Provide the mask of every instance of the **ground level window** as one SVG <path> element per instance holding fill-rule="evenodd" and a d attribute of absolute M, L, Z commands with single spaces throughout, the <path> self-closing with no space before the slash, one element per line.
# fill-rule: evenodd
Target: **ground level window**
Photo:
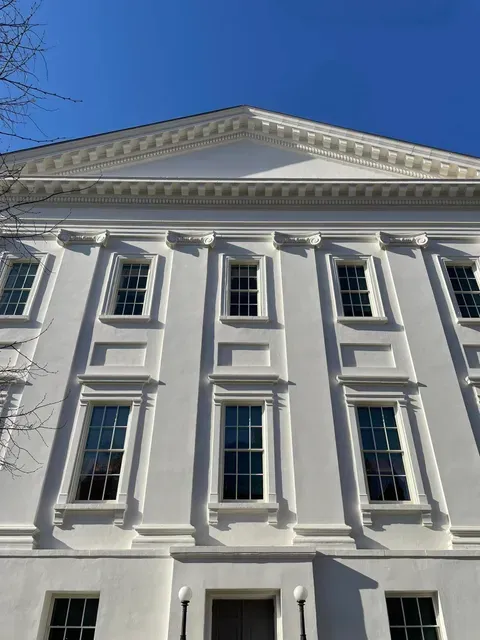
<path fill-rule="evenodd" d="M 55 597 L 49 628 L 48 640 L 94 640 L 99 598 L 71 597 Z"/>
<path fill-rule="evenodd" d="M 416 596 L 387 596 L 386 600 L 389 620 L 391 640 L 440 640 L 437 621 L 432 597 L 424 596 L 414 597 Z"/>

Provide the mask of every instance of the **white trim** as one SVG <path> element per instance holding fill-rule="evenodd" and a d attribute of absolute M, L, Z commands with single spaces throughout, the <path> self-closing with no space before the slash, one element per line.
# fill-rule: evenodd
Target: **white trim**
<path fill-rule="evenodd" d="M 385 250 L 392 246 L 405 246 L 415 248 L 426 248 L 428 244 L 429 240 L 428 234 L 424 232 L 419 234 L 406 236 L 395 235 L 379 231 L 376 235 L 380 248 Z"/>
<path fill-rule="evenodd" d="M 406 385 L 409 381 L 409 376 L 400 373 L 398 374 L 372 375 L 361 373 L 357 374 L 339 374 L 335 377 L 339 383 L 344 386 L 348 386 L 357 384 L 366 385 L 372 385 L 376 386 L 381 385 Z"/>
<path fill-rule="evenodd" d="M 214 248 L 216 236 L 215 230 L 203 235 L 186 234 L 173 231 L 167 230 L 165 237 L 166 244 L 169 248 L 173 249 L 177 248 L 177 245 L 188 245 L 201 246 L 210 249 Z"/>
<path fill-rule="evenodd" d="M 355 540 L 351 537 L 352 530 L 350 526 L 343 524 L 320 525 L 314 524 L 304 524 L 300 525 L 296 524 L 293 528 L 295 535 L 293 541 L 293 545 L 315 545 L 323 549 L 331 546 L 343 548 L 348 547 L 356 548 Z"/>
<path fill-rule="evenodd" d="M 103 232 L 85 233 L 78 233 L 64 229 L 60 229 L 56 236 L 57 241 L 60 246 L 67 247 L 73 244 L 91 244 L 106 247 L 110 233 L 107 229 Z"/>
<path fill-rule="evenodd" d="M 412 513 L 420 516 L 423 525 L 432 526 L 431 509 L 426 496 L 413 439 L 407 405 L 409 400 L 404 391 L 375 392 L 349 391 L 344 389 L 352 444 L 354 455 L 355 468 L 363 525 L 372 525 L 372 515 L 385 513 L 403 515 Z M 383 407 L 393 407 L 395 411 L 395 419 L 403 455 L 404 464 L 410 496 L 410 500 L 403 502 L 371 502 L 369 498 L 360 437 L 356 406 Z"/>
<path fill-rule="evenodd" d="M 330 254 L 328 261 L 331 281 L 333 288 L 334 306 L 336 321 L 343 324 L 372 323 L 387 323 L 388 319 L 385 314 L 375 269 L 375 264 L 373 256 L 360 255 L 348 256 L 334 256 Z M 338 265 L 353 266 L 360 265 L 364 266 L 370 302 L 372 313 L 372 317 L 350 316 L 345 316 L 341 296 L 341 291 L 338 270 Z"/>
<path fill-rule="evenodd" d="M 132 254 L 124 254 L 112 253 L 109 266 L 109 275 L 104 290 L 102 308 L 98 318 L 101 322 L 108 323 L 113 322 L 130 323 L 149 322 L 151 319 L 151 308 L 156 276 L 158 258 L 157 254 L 140 253 Z M 122 267 L 124 263 L 129 263 L 148 264 L 149 268 L 146 293 L 141 315 L 118 315 L 114 314 L 115 303 L 121 275 Z"/>
<path fill-rule="evenodd" d="M 480 288 L 480 258 L 476 256 L 458 258 L 438 255 L 438 262 L 443 277 L 441 280 L 443 287 L 446 288 L 447 295 L 446 297 L 449 304 L 449 308 L 453 315 L 456 322 L 461 325 L 468 326 L 480 325 L 480 318 L 471 318 L 463 317 L 458 306 L 454 292 L 447 269 L 448 266 L 457 267 L 457 266 L 472 267 L 474 275 Z"/>
<path fill-rule="evenodd" d="M 210 382 L 214 384 L 232 383 L 257 383 L 276 384 L 279 380 L 279 375 L 274 373 L 266 372 L 256 372 L 254 371 L 242 373 L 225 371 L 225 372 L 209 374 L 208 378 Z"/>
<path fill-rule="evenodd" d="M 219 320 L 223 323 L 240 323 L 244 324 L 269 322 L 266 276 L 267 278 L 266 261 L 266 255 L 260 255 L 244 254 L 236 255 L 232 254 L 230 255 L 223 255 L 222 263 L 221 292 L 221 310 Z M 249 265 L 257 265 L 257 275 L 258 297 L 257 304 L 258 316 L 233 316 L 229 314 L 230 302 L 230 268 L 232 264 Z"/>
<path fill-rule="evenodd" d="M 20 315 L 0 315 L 0 324 L 13 324 L 27 322 L 31 320 L 31 312 L 38 293 L 40 283 L 51 254 L 36 252 L 26 254 L 3 252 L 0 256 L 0 296 L 2 295 L 9 272 L 12 265 L 19 262 L 30 263 L 37 261 L 38 266 L 30 292 L 24 309 L 24 313 Z"/>
<path fill-rule="evenodd" d="M 196 530 L 192 525 L 158 524 L 141 524 L 133 526 L 138 536 L 132 540 L 132 547 L 147 548 L 157 548 L 161 545 L 182 545 L 186 546 L 195 545 L 195 536 Z"/>
<path fill-rule="evenodd" d="M 10 548 L 31 550 L 35 548 L 36 544 L 35 537 L 38 532 L 38 530 L 35 525 L 19 524 L 0 524 L 0 548 Z"/>
<path fill-rule="evenodd" d="M 307 248 L 311 247 L 315 249 L 319 248 L 321 244 L 322 236 L 320 232 L 319 232 L 305 236 L 305 235 L 300 236 L 282 233 L 275 230 L 272 234 L 272 240 L 275 248 L 280 249 L 286 246 L 298 246 Z"/>
<path fill-rule="evenodd" d="M 78 408 L 73 425 L 65 467 L 58 498 L 54 508 L 54 524 L 62 525 L 66 513 L 85 512 L 113 512 L 114 524 L 123 525 L 127 502 L 128 485 L 131 474 L 134 448 L 144 387 L 150 377 L 141 375 L 128 377 L 123 375 L 120 381 L 117 376 L 110 376 L 99 379 L 98 375 L 79 376 L 82 386 Z M 83 456 L 85 440 L 88 432 L 88 425 L 91 407 L 98 404 L 129 405 L 130 410 L 124 446 L 124 453 L 116 500 L 112 501 L 74 501 L 79 471 Z"/>
<path fill-rule="evenodd" d="M 241 506 L 236 510 L 236 505 L 249 504 L 252 512 L 264 511 L 268 516 L 268 522 L 274 525 L 277 521 L 278 502 L 276 488 L 274 439 L 274 415 L 273 411 L 274 395 L 272 388 L 263 388 L 269 384 L 262 381 L 262 388 L 257 389 L 249 388 L 239 389 L 238 385 L 231 382 L 222 388 L 219 383 L 215 383 L 213 396 L 212 429 L 210 484 L 208 503 L 208 517 L 209 523 L 214 525 L 218 523 L 219 512 L 246 512 L 246 507 Z M 222 502 L 223 462 L 223 443 L 224 407 L 230 404 L 259 405 L 263 406 L 262 417 L 263 441 L 263 461 L 264 495 L 263 500 L 255 501 L 236 501 Z"/>

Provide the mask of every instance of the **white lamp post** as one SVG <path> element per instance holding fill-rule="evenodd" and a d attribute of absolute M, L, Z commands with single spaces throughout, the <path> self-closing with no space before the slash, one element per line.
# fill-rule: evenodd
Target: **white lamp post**
<path fill-rule="evenodd" d="M 192 597 L 192 592 L 191 588 L 187 586 L 182 586 L 178 593 L 178 597 L 181 603 L 182 609 L 182 622 L 181 629 L 180 640 L 186 640 L 186 633 L 187 613 L 187 609 Z"/>
<path fill-rule="evenodd" d="M 306 588 L 299 585 L 294 590 L 293 594 L 298 604 L 299 609 L 300 621 L 300 640 L 306 640 L 305 625 L 304 607 L 308 596 L 308 592 Z"/>

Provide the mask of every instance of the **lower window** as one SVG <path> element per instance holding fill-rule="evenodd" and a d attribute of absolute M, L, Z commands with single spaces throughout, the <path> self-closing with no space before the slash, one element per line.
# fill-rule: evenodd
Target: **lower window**
<path fill-rule="evenodd" d="M 223 477 L 223 500 L 262 500 L 264 483 L 263 474 L 263 444 L 262 421 L 262 406 L 253 405 L 226 405 L 224 411 L 224 454 Z"/>
<path fill-rule="evenodd" d="M 391 640 L 439 640 L 440 636 L 432 597 L 424 596 L 387 596 L 386 599 L 390 630 Z"/>
<path fill-rule="evenodd" d="M 71 597 L 57 597 L 54 601 L 47 640 L 94 640 L 99 598 Z"/>
<path fill-rule="evenodd" d="M 76 493 L 76 500 L 87 501 L 116 500 L 124 452 L 124 446 L 130 406 L 96 405 L 92 407 L 89 425 Z"/>

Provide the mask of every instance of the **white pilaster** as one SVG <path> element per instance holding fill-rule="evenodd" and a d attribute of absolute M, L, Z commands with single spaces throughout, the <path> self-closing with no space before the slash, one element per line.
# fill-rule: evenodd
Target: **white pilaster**
<path fill-rule="evenodd" d="M 285 331 L 288 371 L 290 412 L 293 447 L 297 521 L 294 542 L 321 545 L 352 546 L 354 541 L 350 536 L 350 530 L 345 521 L 335 437 L 329 378 L 318 284 L 315 248 L 291 247 L 281 250 L 280 255 L 284 306 Z"/>

